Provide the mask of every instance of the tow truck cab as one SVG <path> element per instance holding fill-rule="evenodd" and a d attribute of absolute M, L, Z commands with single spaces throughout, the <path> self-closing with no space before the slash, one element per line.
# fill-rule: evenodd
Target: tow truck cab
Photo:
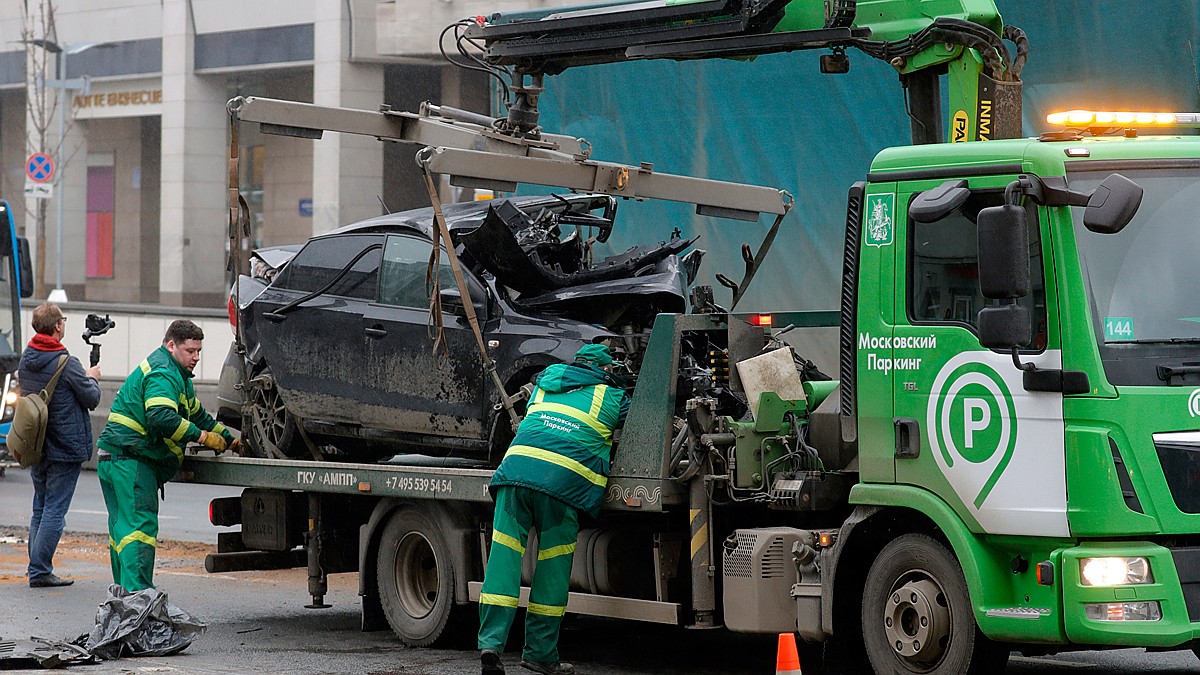
<path fill-rule="evenodd" d="M 1200 286 L 1194 207 L 1200 197 L 1200 138 L 1189 136 L 1088 137 L 1067 132 L 1032 139 L 887 149 L 876 156 L 867 182 L 851 193 L 851 212 L 861 201 L 861 240 L 846 265 L 857 265 L 855 327 L 842 344 L 858 357 L 842 367 L 843 406 L 858 414 L 843 418 L 842 438 L 856 438 L 861 482 L 850 492 L 851 504 L 916 508 L 943 530 L 964 570 L 979 627 L 990 637 L 1004 641 L 1115 644 L 1176 647 L 1194 638 L 1200 610 L 1200 316 L 1193 290 Z M 1006 205 L 1024 216 L 1029 262 L 1029 287 L 997 301 L 984 296 L 998 265 L 989 249 L 1012 244 L 983 210 Z M 1084 197 L 1051 199 L 1019 186 L 1039 183 L 1089 196 L 1098 192 L 1137 211 L 1125 227 L 1088 227 Z M 979 311 L 989 305 L 1026 314 L 1029 323 L 1017 325 L 1016 353 L 996 346 L 994 322 Z M 1115 173 L 1133 181 L 1144 193 L 1109 194 L 1100 184 Z M 940 193 L 964 187 L 954 207 Z M 928 214 L 931 198 L 942 197 L 942 213 Z"/>

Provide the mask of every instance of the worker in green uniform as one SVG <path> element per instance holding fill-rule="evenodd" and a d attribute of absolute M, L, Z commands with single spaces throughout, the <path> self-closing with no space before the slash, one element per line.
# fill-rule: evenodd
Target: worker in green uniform
<path fill-rule="evenodd" d="M 552 364 L 538 376 L 524 419 L 488 487 L 496 500 L 492 540 L 479 606 L 481 623 L 478 638 L 483 673 L 504 673 L 501 654 L 518 607 L 522 559 L 530 529 L 538 531 L 537 561 L 528 603 L 521 667 L 543 674 L 574 674 L 573 665 L 560 661 L 557 647 L 560 627 L 567 603 L 571 567 L 579 528 L 580 511 L 597 517 L 609 472 L 614 431 L 623 425 L 628 409 L 628 398 L 619 379 L 611 374 L 613 359 L 607 347 L 595 343 L 579 349 L 572 364 Z"/>
<path fill-rule="evenodd" d="M 99 450 L 98 473 L 108 513 L 110 556 L 114 582 L 131 592 L 151 587 L 158 531 L 158 498 L 163 485 L 178 471 L 186 443 L 197 442 L 218 452 L 237 444 L 228 430 L 205 412 L 197 400 L 192 382 L 193 370 L 198 362 L 204 335 L 199 326 L 188 320 L 175 320 L 168 327 L 163 344 L 138 365 L 123 383 L 112 404 L 107 422 L 97 442 Z"/>

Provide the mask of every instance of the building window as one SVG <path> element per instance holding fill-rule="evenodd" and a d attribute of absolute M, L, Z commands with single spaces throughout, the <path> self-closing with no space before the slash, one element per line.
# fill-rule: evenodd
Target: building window
<path fill-rule="evenodd" d="M 91 278 L 110 278 L 114 277 L 113 264 L 115 181 L 115 171 L 112 153 L 90 153 L 88 158 L 87 177 L 86 252 L 86 277 Z"/>

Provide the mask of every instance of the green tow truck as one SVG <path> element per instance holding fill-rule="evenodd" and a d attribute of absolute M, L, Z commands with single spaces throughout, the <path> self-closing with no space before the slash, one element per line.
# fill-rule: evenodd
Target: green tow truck
<path fill-rule="evenodd" d="M 544 76 L 575 65 L 645 57 L 744 57 L 781 49 L 828 48 L 822 67 L 838 72 L 850 47 L 887 60 L 902 73 L 913 99 L 915 146 L 884 149 L 848 193 L 840 308 L 835 311 L 741 314 L 724 311 L 701 288 L 690 315 L 659 315 L 644 344 L 627 426 L 616 450 L 602 518 L 580 532 L 569 612 L 758 633 L 796 632 L 804 641 L 821 645 L 833 672 L 998 673 L 1013 649 L 1029 654 L 1120 646 L 1196 650 L 1200 629 L 1200 310 L 1193 296 L 1200 284 L 1194 206 L 1200 198 L 1200 138 L 1178 131 L 1200 127 L 1197 114 L 1073 112 L 1049 120 L 1055 130 L 1019 140 L 1019 82 L 997 36 L 1020 39 L 989 3 L 677 1 L 608 4 L 509 20 L 498 16 L 463 27 L 492 68 L 515 67 L 517 98 L 508 116 L 480 133 L 537 139 L 536 102 Z M 249 487 L 241 498 L 213 503 L 215 524 L 242 524 L 209 559 L 210 571 L 308 563 L 314 605 L 321 605 L 325 573 L 358 571 L 366 629 L 389 625 L 410 645 L 429 645 L 459 623 L 473 623 L 490 528 L 487 466 L 422 466 L 415 457 L 378 465 L 188 456 L 181 479 Z M 836 379 L 828 379 L 808 362 L 812 330 L 840 331 Z M 348 125 L 326 108 L 322 128 L 422 143 L 419 134 Z M 947 139 L 1011 136 L 986 142 L 932 143 L 931 126 Z M 933 73 L 947 70 L 951 96 L 943 107 Z M 590 185 L 619 195 L 635 181 L 601 180 Z M 263 116 L 286 132 L 286 109 Z M 990 104 L 999 81 L 1006 104 Z"/>

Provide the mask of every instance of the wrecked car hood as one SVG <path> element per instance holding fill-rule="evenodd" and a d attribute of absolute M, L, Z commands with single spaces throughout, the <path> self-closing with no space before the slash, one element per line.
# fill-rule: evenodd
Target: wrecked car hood
<path fill-rule="evenodd" d="M 456 239 L 475 262 L 494 276 L 498 282 L 524 295 L 537 297 L 521 301 L 528 305 L 542 305 L 583 295 L 667 292 L 683 298 L 686 284 L 675 255 L 687 249 L 695 241 L 675 238 L 654 246 L 637 246 L 589 265 L 586 256 L 586 247 L 575 231 L 563 239 L 556 219 L 543 215 L 536 220 L 508 200 L 500 200 L 490 206 L 480 225 L 472 230 L 458 230 Z M 675 259 L 674 263 L 662 269 L 658 267 L 668 259 Z"/>
<path fill-rule="evenodd" d="M 562 308 L 581 303 L 595 303 L 597 298 L 611 299 L 615 296 L 637 295 L 642 296 L 660 296 L 656 305 L 661 312 L 679 313 L 685 311 L 686 285 L 687 281 L 678 256 L 672 255 L 655 264 L 652 272 L 633 277 L 570 286 L 541 294 L 521 296 L 515 299 L 522 305 L 534 309 L 544 310 Z"/>

